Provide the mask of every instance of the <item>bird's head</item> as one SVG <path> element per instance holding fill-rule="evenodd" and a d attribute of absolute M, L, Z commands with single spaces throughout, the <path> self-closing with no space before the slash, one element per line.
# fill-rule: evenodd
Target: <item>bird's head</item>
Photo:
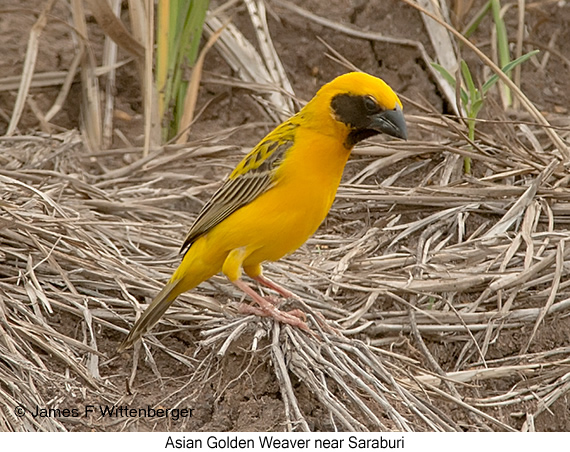
<path fill-rule="evenodd" d="M 400 100 L 391 88 L 382 80 L 365 73 L 353 72 L 339 76 L 321 88 L 311 103 L 316 100 L 322 108 L 323 103 L 328 104 L 330 117 L 343 132 L 346 136 L 344 141 L 346 146 L 350 148 L 360 141 L 380 133 L 384 133 L 390 136 L 407 139 L 407 130 Z"/>

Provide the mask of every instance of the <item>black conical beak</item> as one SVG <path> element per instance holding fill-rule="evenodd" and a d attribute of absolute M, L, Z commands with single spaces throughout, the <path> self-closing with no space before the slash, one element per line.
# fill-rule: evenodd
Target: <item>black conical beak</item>
<path fill-rule="evenodd" d="M 369 127 L 370 129 L 387 134 L 391 136 L 407 140 L 407 131 L 406 122 L 401 108 L 399 104 L 392 110 L 386 110 L 372 116 L 372 123 Z"/>

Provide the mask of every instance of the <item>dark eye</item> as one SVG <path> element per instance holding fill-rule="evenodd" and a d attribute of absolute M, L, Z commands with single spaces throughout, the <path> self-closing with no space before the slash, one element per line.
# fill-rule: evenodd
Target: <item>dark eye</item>
<path fill-rule="evenodd" d="M 368 96 L 364 97 L 364 105 L 368 113 L 375 113 L 379 111 L 379 108 L 377 103 L 372 97 Z"/>

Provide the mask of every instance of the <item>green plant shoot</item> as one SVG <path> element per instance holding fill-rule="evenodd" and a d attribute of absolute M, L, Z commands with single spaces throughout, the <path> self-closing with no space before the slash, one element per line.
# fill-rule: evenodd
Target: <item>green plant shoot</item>
<path fill-rule="evenodd" d="M 472 143 L 475 138 L 475 129 L 477 117 L 484 104 L 485 94 L 496 84 L 499 79 L 497 74 L 492 75 L 479 89 L 475 85 L 472 75 L 466 62 L 461 59 L 460 76 L 458 81 L 447 69 L 436 63 L 430 63 L 436 69 L 453 88 L 457 90 L 457 86 L 459 83 L 459 99 L 461 103 L 460 107 L 465 111 L 468 130 L 468 138 Z M 502 70 L 506 75 L 518 65 L 521 64 L 539 52 L 538 50 L 534 50 L 520 57 L 504 66 Z M 471 173 L 471 159 L 467 156 L 464 160 L 464 171 L 467 175 Z"/>
<path fill-rule="evenodd" d="M 163 140 L 167 140 L 175 136 L 179 131 L 178 129 L 188 85 L 187 74 L 195 62 L 198 54 L 203 25 L 210 0 L 160 0 L 158 4 L 156 69 L 156 81 L 159 94 L 159 112 L 163 133 Z"/>

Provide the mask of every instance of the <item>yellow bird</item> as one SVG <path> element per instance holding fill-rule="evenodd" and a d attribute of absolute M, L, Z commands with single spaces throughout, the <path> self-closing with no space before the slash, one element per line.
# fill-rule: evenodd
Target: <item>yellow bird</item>
<path fill-rule="evenodd" d="M 157 322 L 179 294 L 189 290 L 221 271 L 235 285 L 253 299 L 259 307 L 250 311 L 308 330 L 301 311 L 285 312 L 279 310 L 272 300 L 263 297 L 241 279 L 242 269 L 249 277 L 287 297 L 292 296 L 290 292 L 263 276 L 261 264 L 266 261 L 276 261 L 300 247 L 319 227 L 332 205 L 347 159 L 356 143 L 379 133 L 407 139 L 407 131 L 401 103 L 394 91 L 382 80 L 367 74 L 354 72 L 342 75 L 322 87 L 311 101 L 295 115 L 278 126 L 262 140 L 237 166 L 197 216 L 182 246 L 183 260 L 169 281 L 141 316 L 119 348 L 119 352 L 130 347 Z"/>

